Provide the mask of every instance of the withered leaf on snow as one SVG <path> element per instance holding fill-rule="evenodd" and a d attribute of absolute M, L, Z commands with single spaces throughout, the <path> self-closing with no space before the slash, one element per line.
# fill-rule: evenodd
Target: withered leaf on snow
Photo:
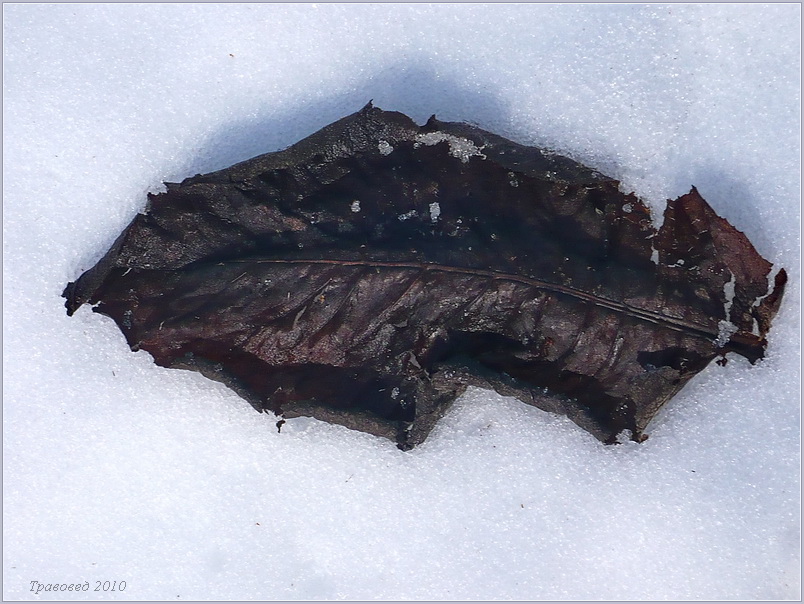
<path fill-rule="evenodd" d="M 116 321 L 133 349 L 146 349 L 161 366 L 195 369 L 228 384 L 256 407 L 286 417 L 309 415 L 396 439 L 403 449 L 422 441 L 451 402 L 469 385 L 482 385 L 568 417 L 603 441 L 611 442 L 625 429 L 638 440 L 660 407 L 715 358 L 734 351 L 754 362 L 763 356 L 771 320 L 779 307 L 786 277 L 758 254 L 746 237 L 717 215 L 695 190 L 668 203 L 661 230 L 655 231 L 645 204 L 618 189 L 618 182 L 563 157 L 518 144 L 466 124 L 430 121 L 421 128 L 403 114 L 383 111 L 370 105 L 283 151 L 270 153 L 211 174 L 195 176 L 150 197 L 145 213 L 137 215 L 98 264 L 65 288 L 69 314 L 86 302 Z"/>

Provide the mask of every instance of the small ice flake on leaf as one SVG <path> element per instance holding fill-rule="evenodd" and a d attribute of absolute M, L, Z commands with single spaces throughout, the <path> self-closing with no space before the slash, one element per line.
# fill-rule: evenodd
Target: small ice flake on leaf
<path fill-rule="evenodd" d="M 416 136 L 415 146 L 423 144 L 429 146 L 435 145 L 442 142 L 448 142 L 450 155 L 459 159 L 464 163 L 468 162 L 470 158 L 476 156 L 485 159 L 486 157 L 481 151 L 483 147 L 479 148 L 474 142 L 466 138 L 453 135 L 442 132 L 430 132 Z"/>
<path fill-rule="evenodd" d="M 736 279 L 734 273 L 729 272 L 731 276 L 729 281 L 724 284 L 723 293 L 725 299 L 724 306 L 724 312 L 726 317 L 730 317 L 731 310 L 734 300 Z M 684 260 L 680 259 L 677 263 L 682 264 Z"/>
<path fill-rule="evenodd" d="M 739 328 L 728 320 L 722 320 L 718 322 L 718 335 L 715 341 L 716 347 L 720 348 L 726 345 L 729 341 L 732 335 L 738 332 Z"/>
<path fill-rule="evenodd" d="M 438 202 L 433 202 L 429 204 L 430 219 L 432 223 L 436 223 L 438 220 L 441 213 L 440 206 Z"/>
<path fill-rule="evenodd" d="M 392 145 L 388 141 L 384 140 L 380 140 L 378 144 L 378 149 L 381 155 L 386 156 L 392 153 L 394 149 Z"/>

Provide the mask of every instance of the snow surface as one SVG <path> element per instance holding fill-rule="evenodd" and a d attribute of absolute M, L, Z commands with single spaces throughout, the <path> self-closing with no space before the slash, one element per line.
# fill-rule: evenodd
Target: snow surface
<path fill-rule="evenodd" d="M 800 599 L 800 373 L 800 5 L 766 5 L 68 5 L 4 5 L 3 405 L 4 599 L 52 599 L 51 592 L 31 593 L 31 583 L 89 583 L 90 592 L 58 592 L 58 598 L 195 599 Z M 424 445 L 404 453 L 386 440 L 308 419 L 289 420 L 279 435 L 270 416 L 257 414 L 235 394 L 195 373 L 157 367 L 146 352 L 131 353 L 114 322 L 85 308 L 68 319 L 60 295 L 64 286 L 94 264 L 160 185 L 287 146 L 372 100 L 381 108 L 405 112 L 422 124 L 429 117 L 468 121 L 523 143 L 547 146 L 617 178 L 656 208 L 695 185 L 718 212 L 746 233 L 764 256 L 789 270 L 791 281 L 764 360 L 754 367 L 740 358 L 707 369 L 686 387 L 650 426 L 647 443 L 605 447 L 567 420 L 477 389 L 462 397 Z M 93 592 L 96 580 L 127 581 L 123 593 Z"/>

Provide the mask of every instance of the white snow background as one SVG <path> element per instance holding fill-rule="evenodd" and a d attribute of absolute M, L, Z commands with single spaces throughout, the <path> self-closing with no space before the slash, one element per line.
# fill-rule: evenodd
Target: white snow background
<path fill-rule="evenodd" d="M 799 599 L 800 595 L 800 269 L 800 5 L 8 5 L 4 14 L 3 313 L 3 571 L 5 599 L 728 599 Z M 157 367 L 146 352 L 131 353 L 115 323 L 85 307 L 68 319 L 60 296 L 64 286 L 95 263 L 163 181 L 176 181 L 289 145 L 372 100 L 382 109 L 406 112 L 421 124 L 433 113 L 443 120 L 468 121 L 523 143 L 547 146 L 616 177 L 657 209 L 695 185 L 717 212 L 747 234 L 762 255 L 790 272 L 790 286 L 770 336 L 767 358 L 753 366 L 741 358 L 709 367 L 672 400 L 650 427 L 647 443 L 605 446 L 566 419 L 475 389 L 458 401 L 425 444 L 402 453 L 389 441 L 306 418 L 289 421 L 282 430 L 225 387 L 194 373 Z M 31 593 L 32 583 L 89 583 L 89 592 Z M 124 592 L 93 591 L 98 581 L 126 581 Z"/>

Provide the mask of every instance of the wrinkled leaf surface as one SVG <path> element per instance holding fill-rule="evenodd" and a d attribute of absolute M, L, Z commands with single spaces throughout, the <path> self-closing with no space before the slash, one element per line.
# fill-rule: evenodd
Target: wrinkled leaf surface
<path fill-rule="evenodd" d="M 662 228 L 656 232 L 645 204 L 620 190 L 618 182 L 563 157 L 512 142 L 472 126 L 431 120 L 421 128 L 404 115 L 369 106 L 285 150 L 257 157 L 224 170 L 167 185 L 166 193 L 150 195 L 147 210 L 135 218 L 100 262 L 64 290 L 70 315 L 85 301 L 116 321 L 133 349 L 146 349 L 161 366 L 196 369 L 231 386 L 256 407 L 286 417 L 310 415 L 395 439 L 404 449 L 422 441 L 451 402 L 469 385 L 485 386 L 570 418 L 603 441 L 611 442 L 625 429 L 637 440 L 661 406 L 715 358 L 731 351 L 755 361 L 763 356 L 771 320 L 778 309 L 786 277 L 758 254 L 745 236 L 716 214 L 695 190 L 668 203 Z"/>

